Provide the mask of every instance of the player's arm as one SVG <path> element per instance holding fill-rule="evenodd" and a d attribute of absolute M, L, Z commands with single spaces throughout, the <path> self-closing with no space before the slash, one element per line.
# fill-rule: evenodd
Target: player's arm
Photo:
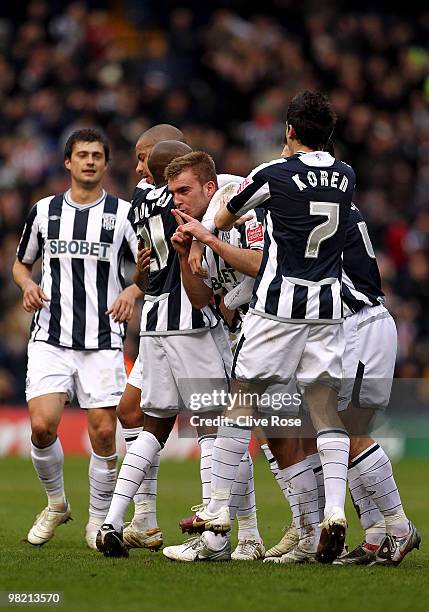
<path fill-rule="evenodd" d="M 110 315 L 115 322 L 122 323 L 130 320 L 133 314 L 136 300 L 143 296 L 143 291 L 142 286 L 136 283 L 133 277 L 134 283 L 124 289 L 119 294 L 115 300 L 108 309 L 105 314 Z M 127 249 L 125 254 L 128 254 L 130 259 L 138 262 L 138 249 L 137 240 L 132 221 L 132 210 L 131 207 L 125 223 L 124 230 L 124 237 L 123 246 Z"/>
<path fill-rule="evenodd" d="M 204 244 L 210 248 L 223 259 L 233 268 L 246 275 L 255 278 L 260 268 L 262 260 L 262 250 L 244 249 L 229 244 L 219 239 L 203 226 L 200 222 L 188 215 L 180 211 L 175 211 L 186 223 L 181 226 L 181 231 L 190 234 L 200 242 Z"/>
<path fill-rule="evenodd" d="M 149 283 L 149 274 L 150 266 L 151 250 L 149 247 L 145 247 L 143 241 L 139 241 L 139 246 L 137 255 L 136 268 L 133 277 L 134 282 L 140 290 L 143 296 L 146 291 L 147 287 Z"/>
<path fill-rule="evenodd" d="M 237 247 L 224 242 L 220 240 L 211 233 L 205 244 L 229 264 L 235 270 L 253 278 L 257 277 L 261 264 L 263 254 L 261 250 L 246 249 Z"/>
<path fill-rule="evenodd" d="M 225 231 L 229 230 L 239 218 L 249 211 L 257 207 L 263 207 L 265 202 L 270 198 L 270 193 L 269 184 L 265 177 L 263 167 L 258 167 L 245 179 L 239 187 L 236 194 L 229 198 L 227 202 L 223 202 L 226 206 L 221 206 L 215 216 L 214 222 L 217 229 Z"/>
<path fill-rule="evenodd" d="M 12 273 L 14 281 L 21 290 L 23 295 L 23 306 L 26 311 L 32 313 L 41 308 L 44 301 L 49 301 L 49 297 L 44 293 L 42 289 L 32 278 L 33 265 L 41 255 L 43 240 L 39 230 L 38 219 L 38 203 L 31 208 L 28 215 L 17 250 L 16 260 L 13 265 Z"/>
<path fill-rule="evenodd" d="M 14 263 L 12 271 L 14 281 L 21 290 L 23 295 L 23 309 L 30 313 L 34 312 L 42 307 L 44 301 L 49 301 L 49 299 L 38 284 L 32 279 L 32 272 L 33 264 L 21 263 L 17 257 Z"/>

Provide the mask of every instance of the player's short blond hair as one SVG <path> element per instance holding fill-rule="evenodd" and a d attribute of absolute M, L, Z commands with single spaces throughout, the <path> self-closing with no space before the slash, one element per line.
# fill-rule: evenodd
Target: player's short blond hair
<path fill-rule="evenodd" d="M 165 178 L 167 181 L 175 178 L 187 169 L 191 169 L 199 182 L 203 185 L 212 180 L 217 185 L 217 178 L 216 169 L 214 161 L 210 155 L 203 151 L 194 151 L 175 159 L 169 163 L 165 170 Z"/>

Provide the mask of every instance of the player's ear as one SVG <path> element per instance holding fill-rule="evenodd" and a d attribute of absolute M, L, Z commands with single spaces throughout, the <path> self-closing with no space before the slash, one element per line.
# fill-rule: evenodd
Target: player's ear
<path fill-rule="evenodd" d="M 64 165 L 67 170 L 70 170 L 71 166 L 71 160 L 69 158 L 65 158 L 64 161 Z"/>
<path fill-rule="evenodd" d="M 207 196 L 211 198 L 216 191 L 217 189 L 216 183 L 215 182 L 210 180 L 204 185 L 206 192 Z"/>
<path fill-rule="evenodd" d="M 296 133 L 294 127 L 289 123 L 287 124 L 286 135 L 287 139 L 295 139 L 296 137 Z"/>

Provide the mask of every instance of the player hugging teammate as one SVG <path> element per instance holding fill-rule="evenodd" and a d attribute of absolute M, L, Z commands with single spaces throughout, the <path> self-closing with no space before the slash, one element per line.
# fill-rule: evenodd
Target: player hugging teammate
<path fill-rule="evenodd" d="M 354 169 L 326 152 L 336 121 L 330 103 L 321 93 L 306 91 L 294 97 L 287 111 L 285 156 L 257 167 L 247 178 L 217 176 L 213 161 L 205 152 L 192 152 L 174 126 L 157 126 L 143 135 L 136 146 L 142 178 L 132 200 L 133 225 L 140 239 L 135 282 L 144 294 L 139 355 L 118 410 L 127 443 L 127 452 L 95 545 L 106 556 L 127 556 L 129 547 L 159 548 L 164 541 L 156 519 L 156 486 L 160 454 L 180 411 L 188 408 L 191 394 L 229 388 L 234 401 L 227 407 L 228 423 L 218 428 L 198 427 L 201 458 L 202 503 L 192 507 L 192 515 L 180 521 L 181 530 L 195 535 L 189 542 L 164 548 L 165 557 L 181 561 L 255 560 L 265 556 L 265 561 L 278 563 L 397 564 L 421 542 L 418 531 L 404 513 L 388 457 L 366 431 L 375 411 L 388 404 L 395 359 L 396 327 L 384 304 L 379 272 L 364 219 L 352 202 L 355 184 Z M 291 507 L 293 520 L 280 542 L 266 552 L 257 526 L 252 464 L 248 449 L 252 428 L 246 424 L 263 407 L 256 399 L 278 387 L 301 396 L 306 433 L 292 438 L 270 430 L 257 433 L 273 473 Z M 345 550 L 346 519 L 344 509 L 347 482 L 365 534 L 363 543 L 351 552 Z M 231 553 L 230 529 L 237 516 L 239 529 L 238 547 Z M 135 514 L 130 525 L 124 527 L 125 512 L 134 498 Z M 70 515 L 65 498 L 60 498 L 62 523 Z M 220 415 L 225 406 L 209 405 L 209 416 Z"/>

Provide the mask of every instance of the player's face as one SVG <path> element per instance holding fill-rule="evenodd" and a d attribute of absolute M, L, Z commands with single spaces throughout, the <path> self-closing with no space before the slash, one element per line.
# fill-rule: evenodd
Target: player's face
<path fill-rule="evenodd" d="M 197 219 L 201 219 L 205 212 L 212 197 L 216 190 L 216 185 L 212 180 L 202 185 L 192 170 L 193 169 L 186 169 L 176 177 L 168 181 L 168 189 L 173 195 L 174 203 L 175 207 Z"/>
<path fill-rule="evenodd" d="M 70 172 L 72 180 L 82 185 L 90 188 L 94 187 L 100 183 L 107 169 L 107 164 L 103 144 L 99 142 L 76 142 L 73 147 L 71 157 L 65 160 L 65 166 Z"/>
<path fill-rule="evenodd" d="M 151 151 L 153 147 L 153 143 L 147 143 L 143 138 L 137 142 L 135 149 L 136 151 L 137 163 L 136 168 L 136 172 L 141 179 L 145 179 L 148 183 L 152 184 L 154 183 L 153 178 L 148 168 L 148 159 Z"/>

